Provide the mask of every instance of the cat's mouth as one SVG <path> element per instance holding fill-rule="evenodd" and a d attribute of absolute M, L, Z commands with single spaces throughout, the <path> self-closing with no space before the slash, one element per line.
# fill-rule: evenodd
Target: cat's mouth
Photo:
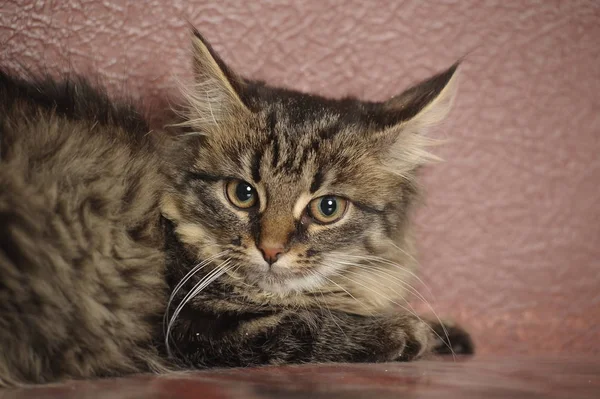
<path fill-rule="evenodd" d="M 260 265 L 255 265 L 244 270 L 243 275 L 247 283 L 269 293 L 286 294 L 297 293 L 307 291 L 321 284 L 321 280 L 314 274 L 303 268 L 294 267 L 289 265 L 279 265 L 277 262 L 271 265 L 264 264 Z"/>

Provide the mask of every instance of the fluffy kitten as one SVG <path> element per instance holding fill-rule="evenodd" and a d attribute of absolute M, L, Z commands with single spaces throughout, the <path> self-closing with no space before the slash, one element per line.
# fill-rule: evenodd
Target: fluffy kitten
<path fill-rule="evenodd" d="M 409 217 L 418 197 L 415 172 L 433 158 L 426 150 L 428 141 L 423 134 L 428 127 L 442 120 L 450 108 L 456 87 L 456 65 L 385 102 L 366 102 L 351 98 L 336 100 L 273 87 L 240 77 L 233 72 L 196 31 L 193 42 L 196 85 L 186 91 L 188 104 L 181 124 L 184 131 L 172 150 L 168 187 L 162 202 L 162 212 L 170 222 L 167 226 L 167 256 L 170 286 L 174 289 L 167 314 L 166 347 L 193 366 L 240 366 L 308 362 L 347 361 L 353 362 L 409 360 L 431 350 L 448 351 L 445 328 L 438 323 L 427 323 L 407 309 L 406 298 L 416 264 Z M 449 335 L 459 352 L 471 353 L 474 348 L 467 333 L 455 325 Z"/>
<path fill-rule="evenodd" d="M 0 386 L 165 370 L 165 361 L 196 367 L 311 362 L 408 360 L 431 350 L 444 350 L 445 329 L 401 309 L 415 265 L 409 219 L 417 194 L 415 171 L 430 159 L 423 134 L 426 127 L 441 120 L 449 108 L 454 92 L 456 66 L 383 103 L 363 102 L 353 99 L 334 100 L 272 87 L 236 76 L 197 33 L 193 38 L 196 85 L 187 90 L 188 104 L 176 136 L 149 134 L 147 123 L 133 107 L 114 102 L 82 81 L 24 81 L 0 73 Z M 467 334 L 458 327 L 450 329 L 450 339 L 469 353 L 473 347 Z"/>

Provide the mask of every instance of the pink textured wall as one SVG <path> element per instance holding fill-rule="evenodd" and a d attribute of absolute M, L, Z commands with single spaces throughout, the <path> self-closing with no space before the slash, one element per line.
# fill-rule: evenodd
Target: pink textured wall
<path fill-rule="evenodd" d="M 173 75 L 188 75 L 189 59 L 186 19 L 200 28 L 226 60 L 240 72 L 280 84 L 331 95 L 356 94 L 369 99 L 385 99 L 411 83 L 445 67 L 472 50 L 463 67 L 459 98 L 447 124 L 438 133 L 453 140 L 437 152 L 448 161 L 429 170 L 424 180 L 430 199 L 418 217 L 423 277 L 435 295 L 434 307 L 441 315 L 453 315 L 471 327 L 482 353 L 600 352 L 600 4 L 597 0 L 545 1 L 387 1 L 339 0 L 273 1 L 131 0 L 25 1 L 5 0 L 0 7 L 0 64 L 14 68 L 38 69 L 41 65 L 51 71 L 99 72 L 114 90 L 127 87 L 133 94 L 147 99 L 163 97 L 174 88 Z"/>

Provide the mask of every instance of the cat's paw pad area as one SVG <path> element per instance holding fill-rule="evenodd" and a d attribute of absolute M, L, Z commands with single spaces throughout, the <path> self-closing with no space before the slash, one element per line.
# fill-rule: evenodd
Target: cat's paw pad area
<path fill-rule="evenodd" d="M 406 331 L 407 336 L 405 348 L 401 355 L 395 360 L 398 361 L 410 361 L 421 357 L 431 345 L 432 336 L 431 335 L 431 329 L 429 325 L 421 320 L 414 319 Z"/>
<path fill-rule="evenodd" d="M 388 319 L 386 328 L 388 332 L 387 344 L 387 355 L 385 361 L 410 361 L 422 356 L 431 345 L 432 336 L 430 326 L 426 323 L 416 318 L 408 317 L 407 316 Z"/>

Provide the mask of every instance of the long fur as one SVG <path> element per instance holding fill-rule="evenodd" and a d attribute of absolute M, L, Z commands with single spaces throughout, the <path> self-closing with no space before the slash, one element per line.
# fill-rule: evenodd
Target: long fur
<path fill-rule="evenodd" d="M 409 294 L 423 298 L 414 286 L 416 264 L 410 219 L 418 201 L 417 170 L 436 158 L 428 152 L 427 128 L 441 121 L 449 111 L 455 94 L 457 64 L 385 102 L 365 102 L 354 98 L 332 99 L 281 88 L 242 78 L 232 71 L 197 31 L 193 37 L 195 83 L 184 90 L 185 100 L 178 139 L 171 150 L 168 187 L 160 205 L 167 220 L 169 280 L 173 308 L 167 311 L 165 345 L 169 353 L 192 366 L 240 366 L 305 362 L 409 360 L 434 350 L 453 352 L 453 345 L 460 343 L 463 354 L 474 350 L 469 337 L 459 326 L 450 331 L 439 321 L 426 321 L 414 312 L 407 301 Z M 342 219 L 330 225 L 316 224 L 307 209 L 310 202 L 327 195 L 341 196 L 350 204 Z M 237 209 L 228 199 L 224 187 L 234 181 L 243 181 L 254 189 L 258 205 L 248 210 Z M 281 257 L 270 266 L 260 253 L 266 241 L 281 247 Z"/>
<path fill-rule="evenodd" d="M 367 102 L 352 98 L 332 99 L 274 87 L 237 76 L 196 31 L 193 39 L 195 82 L 184 89 L 185 104 L 168 132 L 150 132 L 146 121 L 131 103 L 113 100 L 81 79 L 22 79 L 0 72 L 0 387 L 187 367 L 232 366 L 339 361 L 367 362 L 410 360 L 432 352 L 474 351 L 469 335 L 459 326 L 423 319 L 410 308 L 407 295 L 421 296 L 414 286 L 416 263 L 410 219 L 419 197 L 417 170 L 435 158 L 428 151 L 427 127 L 442 120 L 450 108 L 456 87 L 456 65 L 385 102 Z M 334 224 L 318 223 L 310 204 L 326 196 L 348 206 Z M 243 182 L 254 191 L 256 206 L 243 210 L 232 203 L 227 186 Z M 276 257 L 266 256 L 266 244 L 279 247 Z"/>
<path fill-rule="evenodd" d="M 0 72 L 0 386 L 53 381 L 58 379 L 118 375 L 125 373 L 164 369 L 153 343 L 166 301 L 166 292 L 158 203 L 163 180 L 159 173 L 160 161 L 145 121 L 132 107 L 111 102 L 105 95 L 77 77 L 60 82 L 49 79 L 25 81 Z"/>

